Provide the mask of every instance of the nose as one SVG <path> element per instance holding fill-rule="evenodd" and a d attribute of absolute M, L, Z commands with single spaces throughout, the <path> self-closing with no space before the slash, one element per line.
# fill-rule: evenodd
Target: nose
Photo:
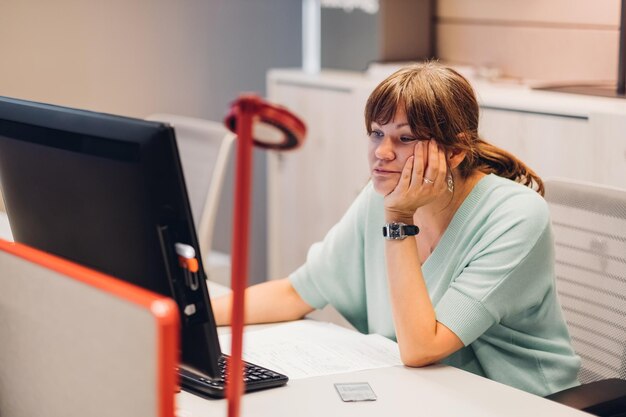
<path fill-rule="evenodd" d="M 383 160 L 391 160 L 395 159 L 395 152 L 391 138 L 385 134 L 385 137 L 380 141 L 375 150 L 375 154 L 376 158 Z"/>

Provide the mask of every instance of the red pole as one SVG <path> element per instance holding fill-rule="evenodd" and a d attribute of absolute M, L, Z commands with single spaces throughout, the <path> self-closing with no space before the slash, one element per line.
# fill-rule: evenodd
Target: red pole
<path fill-rule="evenodd" d="M 252 158 L 253 144 L 268 149 L 281 150 L 294 149 L 303 143 L 306 130 L 304 123 L 283 107 L 268 104 L 255 95 L 242 96 L 232 105 L 230 114 L 225 118 L 225 124 L 232 131 L 236 129 L 238 138 L 237 142 L 235 192 L 231 260 L 231 285 L 233 292 L 231 323 L 232 335 L 231 354 L 228 366 L 227 383 L 228 417 L 238 417 L 240 413 L 240 402 L 244 389 L 242 353 L 243 348 L 244 298 L 248 273 L 248 260 Z M 281 131 L 284 140 L 278 142 L 264 138 L 253 138 L 253 124 L 260 121 L 266 123 Z"/>
<path fill-rule="evenodd" d="M 256 112 L 257 104 L 256 100 L 245 100 L 240 100 L 237 118 L 237 143 L 235 188 L 233 234 L 232 246 L 231 285 L 233 292 L 233 301 L 231 322 L 232 332 L 231 357 L 228 365 L 227 392 L 229 417 L 238 417 L 240 413 L 240 402 L 244 387 L 243 379 L 242 345 L 244 317 L 244 294 L 248 272 L 248 252 L 252 156 L 253 139 L 252 134 L 253 117 Z"/>

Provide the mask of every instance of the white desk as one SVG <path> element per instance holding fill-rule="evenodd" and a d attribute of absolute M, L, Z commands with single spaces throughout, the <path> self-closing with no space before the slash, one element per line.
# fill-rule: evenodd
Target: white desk
<path fill-rule="evenodd" d="M 417 416 L 442 417 L 459 416 L 470 417 L 587 416 L 589 415 L 533 395 L 451 367 L 437 365 L 419 369 L 393 367 L 290 381 L 287 386 L 244 395 L 242 403 L 242 416 L 295 416 L 302 417 L 339 416 L 343 417 L 356 416 L 362 417 L 373 416 Z M 227 404 L 226 400 L 206 400 L 186 392 L 182 392 L 176 396 L 180 417 L 226 416 Z M 336 392 L 333 384 L 338 382 L 368 382 L 377 396 L 378 400 L 369 402 L 343 403 Z"/>
<path fill-rule="evenodd" d="M 542 398 L 472 374 L 452 367 L 437 365 L 423 368 L 391 367 L 341 374 L 293 380 L 284 387 L 246 394 L 242 401 L 242 416 L 250 417 L 259 416 L 317 417 L 382 416 L 427 416 L 431 417 L 446 416 L 482 417 L 575 416 L 585 416 L 589 415 Z M 227 416 L 227 400 L 207 400 L 183 391 L 176 398 L 179 417 Z M 334 387 L 337 382 L 368 382 L 377 396 L 377 400 L 372 402 L 345 403 L 341 401 Z M 209 290 L 213 296 L 224 293 L 224 289 L 210 282 Z M 220 332 L 228 331 L 228 328 L 221 328 Z"/>

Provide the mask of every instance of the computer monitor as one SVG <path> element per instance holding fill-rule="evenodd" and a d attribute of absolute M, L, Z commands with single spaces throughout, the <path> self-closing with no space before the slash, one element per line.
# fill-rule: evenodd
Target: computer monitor
<path fill-rule="evenodd" d="M 0 97 L 0 178 L 6 209 L 15 241 L 43 250 L 128 281 L 158 293 L 173 297 L 179 305 L 182 321 L 182 363 L 213 377 L 220 377 L 218 362 L 221 352 L 205 280 L 205 275 L 176 144 L 174 130 L 166 124 Z M 197 255 L 198 271 L 182 268 L 175 247 L 177 243 L 193 248 Z"/>

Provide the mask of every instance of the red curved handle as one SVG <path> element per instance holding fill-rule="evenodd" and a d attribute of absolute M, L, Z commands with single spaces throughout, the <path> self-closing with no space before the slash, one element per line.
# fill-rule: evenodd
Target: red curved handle
<path fill-rule="evenodd" d="M 242 95 L 236 101 L 232 103 L 230 110 L 224 120 L 225 126 L 234 133 L 238 134 L 239 115 L 243 112 L 252 114 L 252 123 L 269 125 L 281 132 L 283 138 L 278 142 L 269 142 L 265 138 L 257 137 L 253 137 L 254 145 L 262 148 L 281 151 L 295 149 L 302 145 L 304 141 L 306 132 L 306 127 L 303 121 L 284 107 L 279 105 L 269 103 L 254 95 Z"/>

